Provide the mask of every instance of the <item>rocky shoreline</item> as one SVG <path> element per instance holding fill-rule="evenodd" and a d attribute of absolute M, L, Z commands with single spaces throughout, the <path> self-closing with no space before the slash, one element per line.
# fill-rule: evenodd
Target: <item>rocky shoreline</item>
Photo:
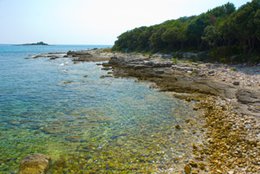
<path fill-rule="evenodd" d="M 71 58 L 75 62 L 83 61 L 106 62 L 101 64 L 105 70 L 113 70 L 112 75 L 116 77 L 135 77 L 142 80 L 154 82 L 155 86 L 163 91 L 171 91 L 175 97 L 194 102 L 194 110 L 198 110 L 202 112 L 200 119 L 205 120 L 204 130 L 205 136 L 202 144 L 193 144 L 193 158 L 189 160 L 183 170 L 185 174 L 194 173 L 226 173 L 230 174 L 241 173 L 257 173 L 260 169 L 260 71 L 260 65 L 252 67 L 241 65 L 231 66 L 220 64 L 214 64 L 173 59 L 158 55 L 146 55 L 135 53 L 124 54 L 100 49 L 92 49 L 94 50 L 74 52 L 38 55 L 32 58 L 45 57 L 52 59 L 61 58 Z M 110 71 L 109 76 L 112 76 Z"/>
<path fill-rule="evenodd" d="M 188 62 L 178 62 L 171 60 L 153 57 L 132 56 L 127 55 L 123 56 L 116 56 L 112 57 L 108 64 L 102 64 L 105 66 L 113 66 L 115 76 L 134 76 L 141 80 L 146 80 L 154 82 L 162 91 L 172 91 L 177 92 L 177 96 L 190 101 L 197 101 L 194 110 L 203 110 L 202 119 L 205 119 L 205 123 L 206 137 L 203 144 L 199 145 L 194 145 L 194 156 L 184 169 L 186 173 L 256 173 L 260 171 L 260 121 L 260 66 L 250 67 L 252 68 L 237 66 L 236 68 L 225 65 Z"/>

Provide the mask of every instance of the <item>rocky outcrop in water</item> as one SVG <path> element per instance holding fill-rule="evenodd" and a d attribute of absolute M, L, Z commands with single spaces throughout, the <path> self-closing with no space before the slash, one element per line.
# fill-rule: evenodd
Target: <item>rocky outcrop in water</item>
<path fill-rule="evenodd" d="M 72 58 L 73 61 L 77 62 L 81 61 L 82 62 L 99 62 L 106 61 L 110 60 L 110 59 L 113 55 L 113 53 L 104 51 L 105 50 L 99 49 L 91 49 L 93 50 L 76 51 L 71 51 L 67 52 L 66 58 L 67 57 Z"/>
<path fill-rule="evenodd" d="M 51 158 L 47 156 L 42 154 L 34 154 L 26 157 L 21 161 L 19 170 L 19 174 L 45 174 L 47 171 L 49 167 Z"/>
<path fill-rule="evenodd" d="M 44 53 L 31 56 L 31 58 L 48 58 L 51 60 L 59 58 L 69 58 L 73 60 L 75 62 L 97 62 L 108 61 L 113 55 L 114 54 L 110 52 L 106 52 L 95 49 L 91 50 L 75 51 L 69 51 L 66 53 Z"/>
<path fill-rule="evenodd" d="M 218 65 L 202 63 L 194 63 L 190 62 L 186 63 L 175 63 L 168 59 L 164 59 L 145 56 L 135 55 L 128 54 L 130 55 L 119 55 L 111 57 L 108 63 L 104 63 L 103 66 L 109 67 L 110 66 L 114 68 L 114 76 L 135 76 L 142 80 L 148 80 L 154 82 L 159 86 L 161 90 L 178 92 L 183 93 L 192 93 L 196 92 L 206 94 L 222 97 L 224 99 L 235 100 L 234 104 L 238 109 L 240 113 L 255 115 L 259 115 L 259 101 L 260 96 L 256 89 L 259 84 L 258 77 L 253 75 L 240 81 L 239 84 L 232 82 L 234 78 L 229 74 L 233 74 L 240 79 L 244 76 L 243 74 L 238 72 L 236 73 L 231 69 L 221 67 Z"/>
<path fill-rule="evenodd" d="M 60 58 L 63 58 L 66 54 L 67 53 L 58 52 L 56 53 L 44 53 L 31 56 L 31 58 L 35 59 L 38 58 L 50 58 L 48 59 L 52 60 Z"/>
<path fill-rule="evenodd" d="M 115 74 L 119 76 L 124 74 L 125 75 L 135 76 L 141 79 L 150 80 L 157 83 L 161 89 L 167 91 L 184 92 L 189 93 L 198 92 L 206 94 L 219 95 L 224 97 L 233 98 L 235 97 L 234 90 L 234 86 L 222 83 L 217 83 L 206 78 L 190 75 L 189 71 L 193 72 L 195 69 L 190 67 L 180 66 L 175 65 L 169 60 L 164 61 L 153 59 L 145 58 L 137 57 L 139 58 L 131 57 L 133 58 L 119 57 L 112 57 L 108 64 L 103 64 L 106 66 L 111 66 L 115 68 L 114 70 Z"/>
<path fill-rule="evenodd" d="M 68 57 L 72 57 L 74 61 L 87 61 L 93 58 L 93 55 L 89 53 L 86 51 L 71 51 L 67 52 Z"/>

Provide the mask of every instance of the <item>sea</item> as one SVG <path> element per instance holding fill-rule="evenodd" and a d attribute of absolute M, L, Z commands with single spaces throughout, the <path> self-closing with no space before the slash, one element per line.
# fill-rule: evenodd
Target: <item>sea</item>
<path fill-rule="evenodd" d="M 176 130 L 175 126 L 180 124 L 195 114 L 189 103 L 175 98 L 171 94 L 152 87 L 150 82 L 141 82 L 134 78 L 117 78 L 111 77 L 101 78 L 110 71 L 106 71 L 96 62 L 87 62 L 75 63 L 69 58 L 63 58 L 52 60 L 45 58 L 34 59 L 31 57 L 39 53 L 60 52 L 66 52 L 70 50 L 86 50 L 96 48 L 107 48 L 111 46 L 101 45 L 66 45 L 32 46 L 0 45 L 0 174 L 17 173 L 22 159 L 31 154 L 40 153 L 50 156 L 52 161 L 49 173 L 137 173 L 151 173 L 161 171 L 173 171 L 182 166 L 181 159 L 189 158 L 191 153 L 188 147 L 193 140 L 192 136 L 185 130 Z M 177 157 L 180 161 L 174 162 Z"/>

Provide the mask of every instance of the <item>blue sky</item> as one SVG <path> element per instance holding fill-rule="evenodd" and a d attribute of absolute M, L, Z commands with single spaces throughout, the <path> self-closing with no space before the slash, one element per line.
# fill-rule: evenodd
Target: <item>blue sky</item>
<path fill-rule="evenodd" d="M 141 26 L 147 26 L 160 23 L 166 20 L 173 19 L 184 16 L 196 15 L 223 4 L 230 2 L 234 3 L 237 8 L 249 1 L 247 0 L 220 0 L 216 1 L 208 0 L 198 0 L 194 1 L 188 0 L 0 0 L 0 43 L 25 43 L 43 41 L 52 44 L 113 44 L 117 36 L 123 32 Z"/>

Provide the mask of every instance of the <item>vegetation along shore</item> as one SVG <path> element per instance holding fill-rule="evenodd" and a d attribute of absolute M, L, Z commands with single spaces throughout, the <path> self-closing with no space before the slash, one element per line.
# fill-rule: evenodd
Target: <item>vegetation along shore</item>
<path fill-rule="evenodd" d="M 260 0 L 253 0 L 253 1 L 244 5 L 236 10 L 234 5 L 231 2 L 208 11 L 197 16 L 184 17 L 174 20 L 169 20 L 157 25 L 155 25 L 148 27 L 139 27 L 121 34 L 112 49 L 118 51 L 130 52 L 134 51 L 141 52 L 150 52 L 154 53 L 157 52 L 174 53 L 178 56 L 178 52 L 192 50 L 201 54 L 200 59 L 202 60 L 206 60 L 220 61 L 224 63 L 231 62 L 259 62 L 260 28 Z"/>
<path fill-rule="evenodd" d="M 255 174 L 260 172 L 260 65 L 260 0 L 254 0 L 237 9 L 230 3 L 218 7 L 196 16 L 184 17 L 174 20 L 170 20 L 158 25 L 136 28 L 121 34 L 112 49 L 95 49 L 83 51 L 70 51 L 66 53 L 53 53 L 36 55 L 31 58 L 45 57 L 50 59 L 65 58 L 70 58 L 76 63 L 84 61 L 101 62 L 96 64 L 107 71 L 107 75 L 100 78 L 121 77 L 134 77 L 141 81 L 153 82 L 151 86 L 168 92 L 173 96 L 191 103 L 194 110 L 198 111 L 199 115 L 196 119 L 186 119 L 184 125 L 176 125 L 175 129 L 180 130 L 185 127 L 192 127 L 199 120 L 202 127 L 198 130 L 191 132 L 196 136 L 203 137 L 201 141 L 191 144 L 192 153 L 182 166 L 179 173 L 192 174 L 200 173 L 225 174 Z M 161 172 L 159 168 L 157 173 L 170 173 L 174 170 L 170 168 Z M 27 168 L 21 165 L 21 172 Z M 43 166 L 47 167 L 46 159 Z"/>

